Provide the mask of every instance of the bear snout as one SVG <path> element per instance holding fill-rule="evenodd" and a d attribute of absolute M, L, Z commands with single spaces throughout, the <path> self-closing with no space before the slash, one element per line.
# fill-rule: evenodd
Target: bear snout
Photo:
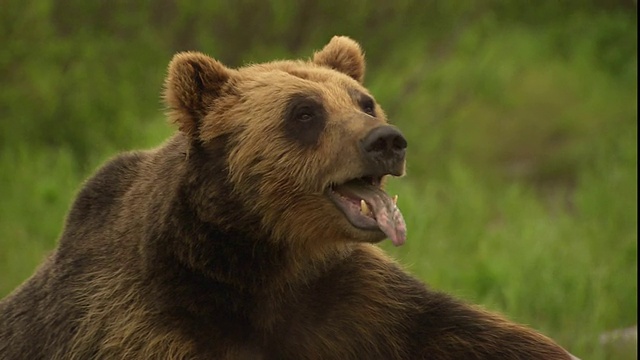
<path fill-rule="evenodd" d="M 364 157 L 372 174 L 377 176 L 381 176 L 389 174 L 396 176 L 404 175 L 405 153 L 406 153 L 407 141 L 399 129 L 390 125 L 383 125 L 375 128 L 369 131 L 363 138 L 360 143 L 360 147 Z"/>

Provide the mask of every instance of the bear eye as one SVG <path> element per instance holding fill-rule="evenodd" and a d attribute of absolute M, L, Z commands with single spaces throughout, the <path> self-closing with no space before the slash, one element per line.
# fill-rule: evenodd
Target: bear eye
<path fill-rule="evenodd" d="M 324 107 L 320 96 L 312 94 L 293 94 L 288 102 L 284 112 L 284 130 L 287 137 L 303 146 L 313 146 L 318 143 L 326 124 L 328 115 L 327 111 Z"/>
<path fill-rule="evenodd" d="M 302 122 L 308 122 L 312 120 L 314 116 L 313 113 L 313 109 L 312 109 L 308 107 L 303 107 L 297 111 L 296 117 L 295 117 L 297 121 Z"/>
<path fill-rule="evenodd" d="M 375 117 L 376 116 L 375 111 L 375 104 L 373 99 L 367 96 L 366 96 L 362 98 L 360 102 L 360 106 L 363 112 L 373 117 Z"/>

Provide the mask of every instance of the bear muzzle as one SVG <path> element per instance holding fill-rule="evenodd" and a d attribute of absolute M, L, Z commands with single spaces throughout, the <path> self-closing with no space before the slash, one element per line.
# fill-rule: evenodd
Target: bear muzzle
<path fill-rule="evenodd" d="M 355 228 L 371 231 L 379 231 L 392 241 L 395 246 L 402 245 L 406 239 L 406 225 L 397 204 L 397 197 L 391 197 L 382 189 L 382 178 L 387 175 L 400 176 L 404 174 L 405 168 L 405 157 L 407 142 L 403 135 L 396 127 L 389 125 L 382 125 L 369 130 L 362 138 L 359 143 L 360 150 L 364 165 L 365 172 L 362 176 L 331 187 L 328 191 L 327 195 Z"/>

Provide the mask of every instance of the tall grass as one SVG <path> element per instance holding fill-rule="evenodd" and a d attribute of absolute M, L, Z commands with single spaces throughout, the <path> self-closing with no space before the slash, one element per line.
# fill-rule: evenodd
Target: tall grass
<path fill-rule="evenodd" d="M 388 182 L 389 192 L 397 193 L 409 230 L 408 244 L 400 248 L 381 245 L 417 276 L 436 288 L 503 313 L 515 320 L 538 328 L 584 359 L 635 359 L 635 350 L 618 351 L 599 343 L 598 334 L 637 323 L 637 20 L 623 6 L 598 7 L 599 1 L 583 1 L 580 9 L 566 9 L 552 1 L 532 9 L 505 1 L 433 3 L 424 11 L 423 4 L 400 0 L 395 7 L 370 8 L 357 1 L 346 6 L 359 16 L 350 17 L 323 4 L 311 2 L 317 17 L 302 23 L 304 5 L 265 4 L 278 22 L 239 21 L 256 13 L 214 2 L 199 11 L 186 3 L 166 1 L 164 10 L 145 3 L 131 9 L 88 7 L 78 23 L 63 23 L 61 15 L 80 8 L 78 3 L 37 0 L 18 17 L 19 2 L 9 2 L 0 22 L 7 30 L 0 59 L 0 229 L 0 296 L 8 293 L 31 274 L 42 258 L 54 247 L 68 207 L 84 179 L 106 159 L 123 150 L 156 146 L 174 130 L 164 121 L 159 96 L 164 70 L 172 52 L 187 46 L 210 53 L 232 64 L 282 57 L 309 56 L 309 49 L 322 46 L 334 32 L 352 35 L 362 42 L 369 58 L 368 87 L 409 139 L 408 176 Z M 245 25 L 256 32 L 243 32 Z M 229 31 L 239 36 L 225 38 Z M 100 17 L 105 10 L 112 18 Z"/>

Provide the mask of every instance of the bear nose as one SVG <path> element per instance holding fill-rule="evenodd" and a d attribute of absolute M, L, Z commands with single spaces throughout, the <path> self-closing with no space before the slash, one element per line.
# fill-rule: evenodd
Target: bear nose
<path fill-rule="evenodd" d="M 407 142 L 403 135 L 396 127 L 390 125 L 386 125 L 375 128 L 368 132 L 362 140 L 360 145 L 366 159 L 367 159 L 372 171 L 377 175 L 391 174 L 397 176 L 403 175 L 404 170 L 405 150 L 407 146 Z"/>

